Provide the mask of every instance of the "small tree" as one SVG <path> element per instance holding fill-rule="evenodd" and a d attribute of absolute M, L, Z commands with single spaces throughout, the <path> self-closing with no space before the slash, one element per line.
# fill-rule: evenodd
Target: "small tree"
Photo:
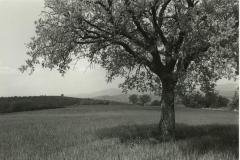
<path fill-rule="evenodd" d="M 218 98 L 218 93 L 214 92 L 209 92 L 207 93 L 206 93 L 204 98 L 205 100 L 205 107 L 207 108 L 211 108 L 216 105 Z"/>
<path fill-rule="evenodd" d="M 230 105 L 232 109 L 236 109 L 239 110 L 239 94 L 238 90 L 236 91 L 235 92 L 235 93 L 233 97 Z"/>
<path fill-rule="evenodd" d="M 133 94 L 129 96 L 129 102 L 133 104 L 137 104 L 138 100 L 138 95 L 134 94 Z"/>
<path fill-rule="evenodd" d="M 151 97 L 149 95 L 145 94 L 140 96 L 139 97 L 139 102 L 141 105 L 145 105 L 147 103 L 151 101 Z"/>
<path fill-rule="evenodd" d="M 223 96 L 219 95 L 217 98 L 216 106 L 217 108 L 222 107 L 227 107 L 229 102 L 229 99 Z"/>
<path fill-rule="evenodd" d="M 161 106 L 162 101 L 156 100 L 155 100 L 151 102 L 151 106 Z"/>
<path fill-rule="evenodd" d="M 187 107 L 196 108 L 213 108 L 226 107 L 228 105 L 229 101 L 226 97 L 220 95 L 216 92 L 209 92 L 209 93 L 204 95 L 198 91 L 194 91 L 190 94 L 187 94 L 183 96 L 182 95 L 182 100 L 183 104 Z"/>
<path fill-rule="evenodd" d="M 206 101 L 204 96 L 198 91 L 195 91 L 191 92 L 191 94 L 186 94 L 181 97 L 182 98 L 182 102 L 186 107 L 195 108 L 200 108 L 205 107 Z"/>

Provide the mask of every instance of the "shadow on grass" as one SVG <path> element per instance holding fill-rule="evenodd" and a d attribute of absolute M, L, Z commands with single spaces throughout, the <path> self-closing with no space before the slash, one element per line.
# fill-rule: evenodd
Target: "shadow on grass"
<path fill-rule="evenodd" d="M 238 132 L 238 125 L 206 125 L 192 126 L 184 124 L 176 124 L 176 132 L 175 143 L 181 151 L 185 154 L 197 153 L 198 154 L 204 154 L 209 152 L 213 152 L 233 154 L 236 157 L 238 157 L 238 145 L 239 141 Z M 104 128 L 97 131 L 97 135 L 100 139 L 111 138 L 115 138 L 119 139 L 120 143 L 127 144 L 158 144 L 162 143 L 160 136 L 160 132 L 159 132 L 157 124 L 153 124 L 149 125 L 135 125 L 129 126 L 127 125 L 123 126 L 119 126 L 112 128 Z"/>

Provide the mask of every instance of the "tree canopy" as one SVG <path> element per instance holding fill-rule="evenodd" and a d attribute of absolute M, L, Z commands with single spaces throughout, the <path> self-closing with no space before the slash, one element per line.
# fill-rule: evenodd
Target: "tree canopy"
<path fill-rule="evenodd" d="M 149 95 L 145 94 L 141 95 L 139 97 L 139 103 L 144 106 L 145 104 L 151 101 L 151 97 Z"/>
<path fill-rule="evenodd" d="M 138 100 L 138 95 L 134 94 L 133 94 L 129 96 L 129 102 L 133 104 L 137 104 Z"/>
<path fill-rule="evenodd" d="M 97 63 L 107 70 L 107 80 L 110 81 L 116 77 L 125 77 L 126 81 L 120 86 L 124 89 L 131 89 L 135 88 L 146 91 L 148 89 L 156 90 L 159 86 L 160 82 L 159 77 L 164 77 L 166 72 L 173 72 L 177 75 L 184 73 L 188 70 L 194 80 L 203 81 L 207 74 L 209 79 L 218 79 L 223 76 L 232 76 L 238 69 L 238 2 L 235 0 L 231 1 L 217 0 L 206 1 L 182 0 L 177 1 L 169 0 L 81 0 L 46 0 L 45 5 L 46 9 L 43 11 L 39 20 L 35 22 L 36 26 L 36 36 L 32 38 L 28 45 L 29 51 L 27 54 L 31 57 L 21 69 L 25 70 L 30 67 L 33 71 L 35 64 L 39 64 L 43 67 L 54 68 L 58 68 L 59 72 L 64 74 L 69 68 L 69 64 L 74 60 L 84 58 L 88 58 L 91 63 Z"/>

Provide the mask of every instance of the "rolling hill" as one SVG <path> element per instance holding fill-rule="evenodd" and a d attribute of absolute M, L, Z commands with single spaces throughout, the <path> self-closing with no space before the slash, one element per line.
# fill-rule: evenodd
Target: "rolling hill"
<path fill-rule="evenodd" d="M 127 94 L 122 93 L 121 89 L 113 88 L 109 89 L 106 89 L 91 93 L 85 93 L 69 95 L 72 97 L 85 98 L 92 98 L 100 100 L 107 100 L 119 102 L 128 103 L 129 101 L 128 99 L 129 95 L 134 94 L 142 94 L 135 91 L 131 91 Z M 230 82 L 229 83 L 219 84 L 216 87 L 216 91 L 218 91 L 220 95 L 224 96 L 230 99 L 232 98 L 238 86 L 238 83 L 234 83 Z M 159 100 L 160 98 L 160 97 L 152 95 L 150 95 L 152 100 Z"/>
<path fill-rule="evenodd" d="M 88 93 L 84 93 L 74 94 L 68 95 L 72 97 L 83 98 L 91 98 L 103 96 L 111 96 L 118 95 L 122 94 L 122 91 L 120 89 L 114 88 L 109 88 L 111 89 L 106 89 L 94 92 Z"/>

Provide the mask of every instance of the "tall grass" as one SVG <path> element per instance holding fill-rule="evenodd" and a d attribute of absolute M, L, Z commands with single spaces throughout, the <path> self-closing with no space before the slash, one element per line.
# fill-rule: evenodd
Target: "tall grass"
<path fill-rule="evenodd" d="M 51 110 L 46 110 L 16 113 L 0 115 L 0 160 L 7 160 L 83 160 L 156 160 L 160 159 L 167 160 L 238 160 L 238 114 L 231 112 L 209 111 L 182 109 L 176 109 L 176 116 L 177 123 L 176 128 L 176 140 L 171 142 L 162 142 L 158 131 L 156 122 L 160 119 L 158 109 L 153 107 L 121 106 L 112 106 L 96 105 L 94 106 L 81 106 L 70 108 L 62 108 Z M 194 122 L 191 118 L 194 117 Z"/>

